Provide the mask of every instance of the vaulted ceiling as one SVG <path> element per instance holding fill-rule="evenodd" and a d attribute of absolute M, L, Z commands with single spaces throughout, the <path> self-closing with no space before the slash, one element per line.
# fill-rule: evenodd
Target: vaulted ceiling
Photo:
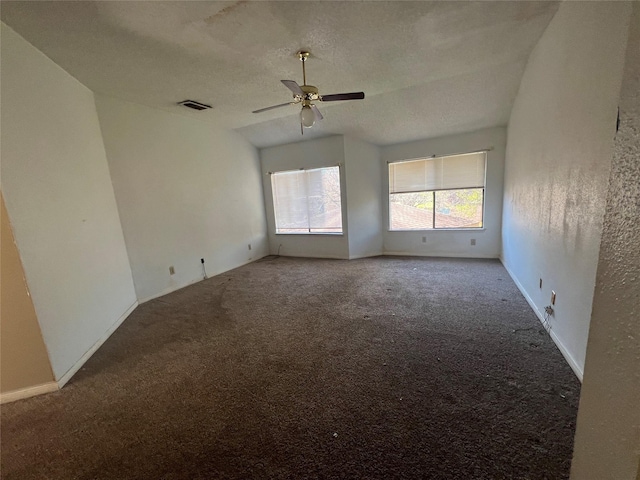
<path fill-rule="evenodd" d="M 290 78 L 302 84 L 301 64 L 294 53 L 303 48 L 313 53 L 307 63 L 307 83 L 318 86 L 321 94 L 365 91 L 365 100 L 318 104 L 326 119 L 305 132 L 304 139 L 335 134 L 349 134 L 380 145 L 462 132 L 498 125 L 506 125 L 528 56 L 558 7 L 556 2 L 339 1 L 135 2 L 2 1 L 2 20 L 94 92 L 198 118 L 239 132 L 258 148 L 300 140 L 299 106 L 290 106 L 253 115 L 255 109 L 289 101 L 292 95 L 279 81 Z M 211 111 L 195 112 L 175 104 L 188 98 L 212 105 Z"/>

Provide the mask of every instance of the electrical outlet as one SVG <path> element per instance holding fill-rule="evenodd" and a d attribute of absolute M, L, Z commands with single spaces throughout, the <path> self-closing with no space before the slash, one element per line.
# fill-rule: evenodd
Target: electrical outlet
<path fill-rule="evenodd" d="M 174 275 L 175 273 L 175 271 L 174 266 L 170 266 L 169 269 L 169 271 L 170 275 Z"/>
<path fill-rule="evenodd" d="M 427 239 L 426 241 L 426 236 L 422 236 L 422 243 L 426 243 Z"/>
<path fill-rule="evenodd" d="M 553 291 L 551 293 L 551 305 L 555 305 L 556 297 L 556 293 L 557 292 Z"/>
<path fill-rule="evenodd" d="M 470 241 L 470 245 L 473 246 L 477 245 L 476 244 L 476 239 L 471 239 Z"/>
<path fill-rule="evenodd" d="M 252 248 L 251 244 L 249 242 L 248 247 L 249 252 Z"/>

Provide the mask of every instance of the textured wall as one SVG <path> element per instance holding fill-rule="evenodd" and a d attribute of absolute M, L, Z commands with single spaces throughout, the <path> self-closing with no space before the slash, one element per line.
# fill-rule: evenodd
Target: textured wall
<path fill-rule="evenodd" d="M 0 394 L 53 381 L 53 375 L 33 304 L 26 283 L 22 266 L 11 229 L 3 198 L 0 197 L 1 208 L 0 273 L 0 340 Z"/>
<path fill-rule="evenodd" d="M 580 403 L 571 478 L 577 480 L 614 478 L 618 480 L 632 480 L 637 478 L 640 458 L 640 241 L 640 123 L 640 3 L 635 3 L 631 25 L 620 104 L 621 128 L 616 136 L 597 274 L 583 385 Z"/>
<path fill-rule="evenodd" d="M 502 246 L 503 263 L 539 315 L 550 302 L 551 289 L 558 293 L 550 333 L 579 377 L 582 373 L 589 326 L 607 185 L 631 4 L 615 2 L 563 2 L 532 53 L 525 71 L 509 122 L 505 171 Z M 543 288 L 539 288 L 539 278 L 543 278 Z"/>

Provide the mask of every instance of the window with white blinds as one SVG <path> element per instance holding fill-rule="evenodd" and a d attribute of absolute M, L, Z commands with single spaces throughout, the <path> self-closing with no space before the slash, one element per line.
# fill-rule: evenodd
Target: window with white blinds
<path fill-rule="evenodd" d="M 389 164 L 390 193 L 404 193 L 426 191 L 449 190 L 465 188 L 485 188 L 485 152 L 479 152 L 469 154 L 422 159 L 399 162 Z"/>
<path fill-rule="evenodd" d="M 486 151 L 473 153 L 429 158 L 389 163 L 389 206 L 390 230 L 405 230 L 479 228 L 483 227 L 484 194 L 486 165 Z"/>
<path fill-rule="evenodd" d="M 271 174 L 276 234 L 342 233 L 342 217 L 340 179 L 340 171 L 339 166 L 314 169 L 277 172 Z"/>

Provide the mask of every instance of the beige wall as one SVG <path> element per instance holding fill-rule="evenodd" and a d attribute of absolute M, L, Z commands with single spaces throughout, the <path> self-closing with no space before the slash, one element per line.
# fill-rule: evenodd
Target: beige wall
<path fill-rule="evenodd" d="M 616 136 L 596 279 L 596 284 L 586 357 L 584 382 L 581 394 L 571 478 L 577 480 L 605 479 L 630 480 L 639 479 L 640 437 L 640 245 L 638 241 L 640 234 L 640 132 L 638 128 L 640 124 L 640 3 L 636 3 L 632 20 L 620 101 L 620 129 Z"/>
<path fill-rule="evenodd" d="M 53 375 L 32 301 L 29 295 L 22 266 L 16 246 L 4 202 L 4 198 L 0 195 L 1 200 L 0 289 L 0 392 L 4 393 L 53 381 Z"/>

